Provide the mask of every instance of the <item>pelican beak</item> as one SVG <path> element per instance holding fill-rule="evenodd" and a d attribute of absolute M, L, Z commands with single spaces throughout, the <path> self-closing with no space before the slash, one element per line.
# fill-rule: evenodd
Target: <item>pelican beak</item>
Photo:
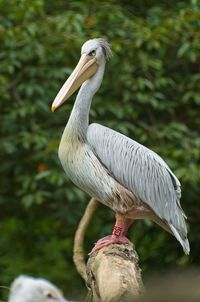
<path fill-rule="evenodd" d="M 76 67 L 72 73 L 63 85 L 53 102 L 51 109 L 52 111 L 53 112 L 67 100 L 81 85 L 84 82 L 88 79 L 92 77 L 96 72 L 98 67 L 98 64 L 96 58 L 83 54 L 80 59 Z"/>

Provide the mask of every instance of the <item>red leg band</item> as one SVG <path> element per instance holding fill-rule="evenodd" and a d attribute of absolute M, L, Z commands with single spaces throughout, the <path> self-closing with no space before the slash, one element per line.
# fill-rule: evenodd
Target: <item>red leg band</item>
<path fill-rule="evenodd" d="M 116 226 L 115 224 L 112 235 L 114 235 L 118 237 L 121 235 L 122 231 L 122 227 Z"/>

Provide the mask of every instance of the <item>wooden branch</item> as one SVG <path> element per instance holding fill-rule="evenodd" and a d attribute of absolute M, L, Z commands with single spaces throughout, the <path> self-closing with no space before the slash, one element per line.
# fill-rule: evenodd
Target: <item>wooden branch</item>
<path fill-rule="evenodd" d="M 88 204 L 86 208 L 83 216 L 79 224 L 75 234 L 73 252 L 73 260 L 75 264 L 76 268 L 78 272 L 85 281 L 87 282 L 86 266 L 84 256 L 84 251 L 83 244 L 86 230 L 96 209 L 98 205 L 98 201 L 94 198 L 92 198 Z"/>
<path fill-rule="evenodd" d="M 102 249 L 91 254 L 87 264 L 88 286 L 90 289 L 87 297 L 85 302 L 113 302 L 118 301 L 122 302 L 129 301 L 141 294 L 144 290 L 143 284 L 141 276 L 141 270 L 138 265 L 138 256 L 136 252 L 132 243 L 127 244 L 113 244 L 103 248 Z"/>
<path fill-rule="evenodd" d="M 76 268 L 79 273 L 86 282 L 89 291 L 87 296 L 85 302 L 115 302 L 119 301 L 121 302 L 130 301 L 142 293 L 144 289 L 141 276 L 141 271 L 138 265 L 138 256 L 132 243 L 126 244 L 113 244 L 103 248 L 91 254 L 88 259 L 87 268 L 85 263 L 84 256 L 83 241 L 84 243 L 85 233 L 93 215 L 99 203 L 93 198 L 92 198 L 89 203 L 75 233 L 74 248 L 74 253 L 73 257 Z"/>

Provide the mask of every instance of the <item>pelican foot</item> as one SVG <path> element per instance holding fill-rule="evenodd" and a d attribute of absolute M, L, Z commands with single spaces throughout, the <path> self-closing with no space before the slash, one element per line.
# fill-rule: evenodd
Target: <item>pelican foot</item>
<path fill-rule="evenodd" d="M 103 238 L 98 240 L 95 245 L 91 252 L 87 255 L 91 255 L 94 252 L 101 249 L 102 248 L 111 244 L 125 244 L 129 243 L 129 239 L 128 241 L 127 237 L 123 236 L 118 236 L 110 235 L 108 236 L 107 236 Z"/>

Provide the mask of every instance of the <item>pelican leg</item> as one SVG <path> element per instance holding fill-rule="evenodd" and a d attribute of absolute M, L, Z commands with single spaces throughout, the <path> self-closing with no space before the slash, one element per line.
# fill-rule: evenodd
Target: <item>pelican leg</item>
<path fill-rule="evenodd" d="M 129 228 L 132 224 L 134 220 L 129 218 L 126 218 L 125 221 L 123 233 L 123 234 L 125 237 Z"/>
<path fill-rule="evenodd" d="M 113 229 L 112 235 L 110 235 L 98 240 L 95 245 L 90 254 L 97 250 L 114 243 L 119 244 L 124 244 L 129 243 L 129 241 L 126 236 L 126 234 L 130 225 L 132 224 L 133 220 L 125 217 L 123 214 L 117 213 L 116 214 L 116 221 L 115 225 Z"/>

